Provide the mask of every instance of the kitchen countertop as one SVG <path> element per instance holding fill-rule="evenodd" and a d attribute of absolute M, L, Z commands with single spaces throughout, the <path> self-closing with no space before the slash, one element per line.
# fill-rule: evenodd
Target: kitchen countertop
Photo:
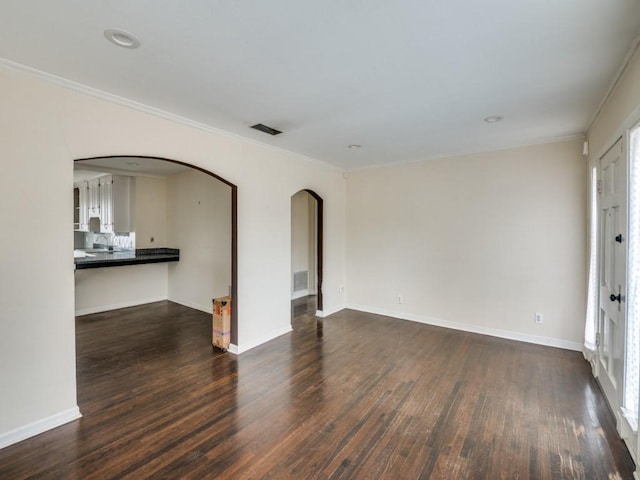
<path fill-rule="evenodd" d="M 125 250 L 118 250 L 110 252 L 106 251 L 91 251 L 90 256 L 78 257 L 74 259 L 76 269 L 83 269 L 111 267 L 131 265 L 179 261 L 179 249 L 167 248 L 151 248 L 147 249 Z"/>

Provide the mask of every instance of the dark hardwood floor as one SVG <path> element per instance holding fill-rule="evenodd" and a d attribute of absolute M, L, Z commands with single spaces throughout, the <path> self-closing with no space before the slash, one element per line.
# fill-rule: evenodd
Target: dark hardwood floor
<path fill-rule="evenodd" d="M 310 320 L 312 320 L 316 313 L 317 306 L 316 295 L 304 297 L 291 301 L 292 311 L 291 310 L 292 319 L 292 325 L 295 329 L 298 326 L 302 326 Z"/>
<path fill-rule="evenodd" d="M 578 353 L 460 332 L 346 310 L 318 322 L 313 316 L 316 307 L 301 301 L 294 305 L 294 331 L 238 356 L 211 350 L 210 316 L 168 301 L 77 318 L 78 383 L 81 419 L 0 451 L 0 479 L 79 479 L 347 479 L 632 479 L 633 462 L 614 429 L 613 419 L 583 357 Z"/>

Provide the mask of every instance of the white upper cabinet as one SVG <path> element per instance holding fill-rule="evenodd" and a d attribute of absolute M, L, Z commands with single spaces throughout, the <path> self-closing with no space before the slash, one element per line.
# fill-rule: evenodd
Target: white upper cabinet
<path fill-rule="evenodd" d="M 114 232 L 113 217 L 113 175 L 107 175 L 99 177 L 100 219 L 101 229 L 100 227 L 101 232 Z"/>
<path fill-rule="evenodd" d="M 100 217 L 100 181 L 98 177 L 87 182 L 88 184 L 88 213 L 89 217 Z"/>
<path fill-rule="evenodd" d="M 132 208 L 133 191 L 135 184 L 135 180 L 133 177 L 118 175 L 106 175 L 99 177 L 100 185 L 100 220 L 102 232 L 110 232 L 121 233 L 134 231 Z"/>
<path fill-rule="evenodd" d="M 87 180 L 75 183 L 74 188 L 75 190 L 74 195 L 74 229 L 81 231 L 89 231 L 89 189 Z"/>
<path fill-rule="evenodd" d="M 90 231 L 90 218 L 99 218 L 100 231 L 104 233 L 125 233 L 134 231 L 133 199 L 136 178 L 127 176 L 107 174 L 88 181 L 81 181 L 74 184 L 74 229 L 80 231 Z"/>

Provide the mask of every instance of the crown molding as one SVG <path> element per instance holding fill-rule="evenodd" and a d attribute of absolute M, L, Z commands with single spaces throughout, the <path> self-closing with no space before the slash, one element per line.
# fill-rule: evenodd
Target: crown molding
<path fill-rule="evenodd" d="M 124 97 L 120 96 L 34 68 L 0 57 L 0 67 L 27 74 L 38 78 L 46 82 L 109 102 L 116 104 L 179 124 L 213 134 L 229 137 L 243 142 L 291 156 L 304 161 L 316 164 L 343 172 L 344 169 L 328 162 L 310 157 L 234 133 L 164 110 Z"/>
<path fill-rule="evenodd" d="M 555 137 L 548 137 L 542 138 L 528 142 L 511 144 L 484 149 L 471 150 L 439 155 L 429 156 L 421 158 L 364 166 L 348 169 L 347 172 L 354 172 L 380 168 L 387 168 L 404 166 L 418 164 L 425 162 L 468 156 L 497 152 L 501 152 L 523 148 L 563 143 L 580 139 L 585 140 L 585 134 L 581 133 Z"/>

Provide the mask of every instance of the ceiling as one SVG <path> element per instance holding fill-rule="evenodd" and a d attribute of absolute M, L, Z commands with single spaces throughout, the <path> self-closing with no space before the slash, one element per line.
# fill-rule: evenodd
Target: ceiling
<path fill-rule="evenodd" d="M 471 0 L 344 0 L 340 1 L 250 0 L 138 0 L 134 1 L 112 0 L 1 0 L 0 5 L 0 57 L 232 133 L 348 169 L 540 143 L 584 134 L 640 33 L 640 0 L 489 0 L 482 2 Z M 125 49 L 108 42 L 102 33 L 109 28 L 120 28 L 136 34 L 142 45 L 136 49 Z M 274 137 L 248 128 L 259 122 L 284 132 Z M 494 114 L 505 117 L 500 123 L 485 123 L 482 119 Z"/>
<path fill-rule="evenodd" d="M 161 159 L 146 157 L 138 157 L 118 156 L 116 157 L 106 157 L 81 160 L 74 162 L 74 182 L 93 179 L 105 173 L 113 173 L 134 176 L 141 175 L 146 176 L 165 177 L 191 170 L 190 167 Z"/>

